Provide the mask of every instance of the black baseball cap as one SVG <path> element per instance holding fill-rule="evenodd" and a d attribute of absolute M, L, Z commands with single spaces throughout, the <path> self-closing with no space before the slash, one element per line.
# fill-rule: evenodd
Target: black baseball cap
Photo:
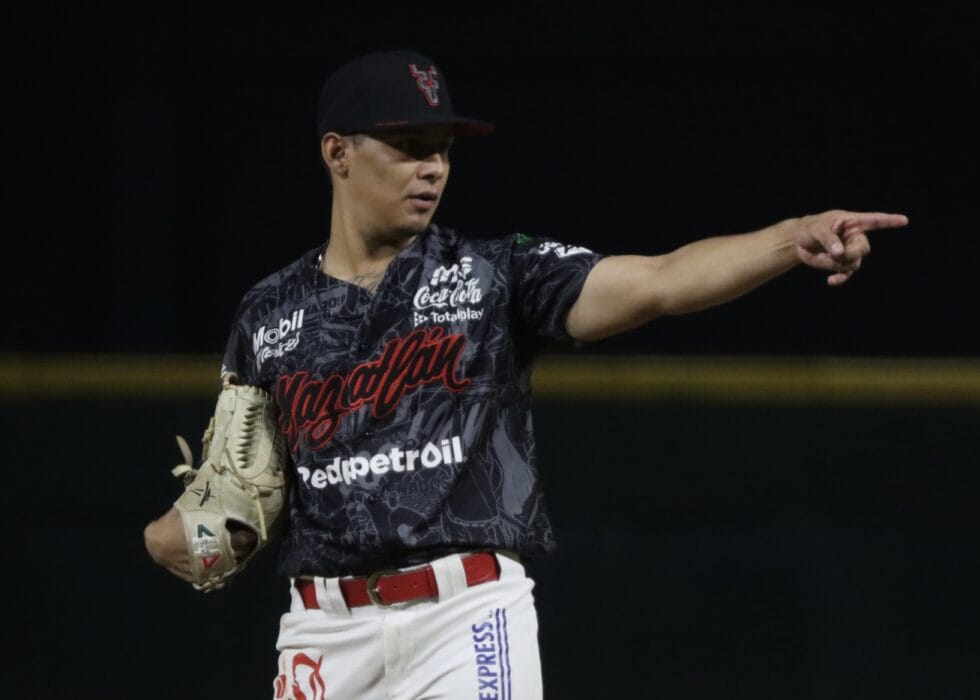
<path fill-rule="evenodd" d="M 451 125 L 456 136 L 473 136 L 487 134 L 495 127 L 489 122 L 460 116 L 454 113 L 445 77 L 433 60 L 415 51 L 407 50 L 371 52 L 351 60 L 337 68 L 325 81 L 318 104 L 317 120 L 319 138 L 330 131 L 345 135 L 370 132 L 406 126 L 435 125 Z"/>

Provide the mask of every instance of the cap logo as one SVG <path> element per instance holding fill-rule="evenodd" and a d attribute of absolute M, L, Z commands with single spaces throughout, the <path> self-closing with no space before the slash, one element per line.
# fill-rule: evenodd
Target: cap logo
<path fill-rule="evenodd" d="M 436 78 L 438 74 L 435 68 L 430 66 L 427 71 L 419 71 L 415 64 L 409 64 L 409 69 L 411 74 L 416 80 L 418 88 L 422 92 L 430 106 L 434 107 L 439 105 L 439 99 L 438 92 L 439 84 Z"/>

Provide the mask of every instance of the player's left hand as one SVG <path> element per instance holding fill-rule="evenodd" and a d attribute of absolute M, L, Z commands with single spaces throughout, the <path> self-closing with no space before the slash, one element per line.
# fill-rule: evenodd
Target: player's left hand
<path fill-rule="evenodd" d="M 794 233 L 799 259 L 810 267 L 830 272 L 826 282 L 833 287 L 844 283 L 860 268 L 863 257 L 870 252 L 870 244 L 866 233 L 872 230 L 903 227 L 909 223 L 906 215 L 876 212 L 853 212 L 841 210 L 832 210 L 819 214 L 806 216 L 796 220 L 797 226 Z"/>

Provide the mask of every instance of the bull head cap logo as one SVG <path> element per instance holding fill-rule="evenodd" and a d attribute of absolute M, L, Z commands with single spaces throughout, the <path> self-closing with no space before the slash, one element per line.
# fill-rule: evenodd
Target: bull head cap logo
<path fill-rule="evenodd" d="M 425 71 L 420 71 L 415 64 L 409 64 L 409 70 L 411 74 L 415 79 L 418 87 L 425 97 L 429 105 L 434 107 L 439 105 L 439 98 L 438 94 L 439 84 L 436 78 L 438 74 L 435 67 L 431 66 Z"/>

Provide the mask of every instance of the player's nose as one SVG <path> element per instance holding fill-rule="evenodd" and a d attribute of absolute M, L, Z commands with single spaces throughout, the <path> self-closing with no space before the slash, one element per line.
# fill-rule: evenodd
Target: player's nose
<path fill-rule="evenodd" d="M 449 169 L 449 160 L 447 154 L 440 152 L 434 152 L 420 160 L 419 169 L 419 176 L 427 181 L 434 182 L 445 177 Z"/>

